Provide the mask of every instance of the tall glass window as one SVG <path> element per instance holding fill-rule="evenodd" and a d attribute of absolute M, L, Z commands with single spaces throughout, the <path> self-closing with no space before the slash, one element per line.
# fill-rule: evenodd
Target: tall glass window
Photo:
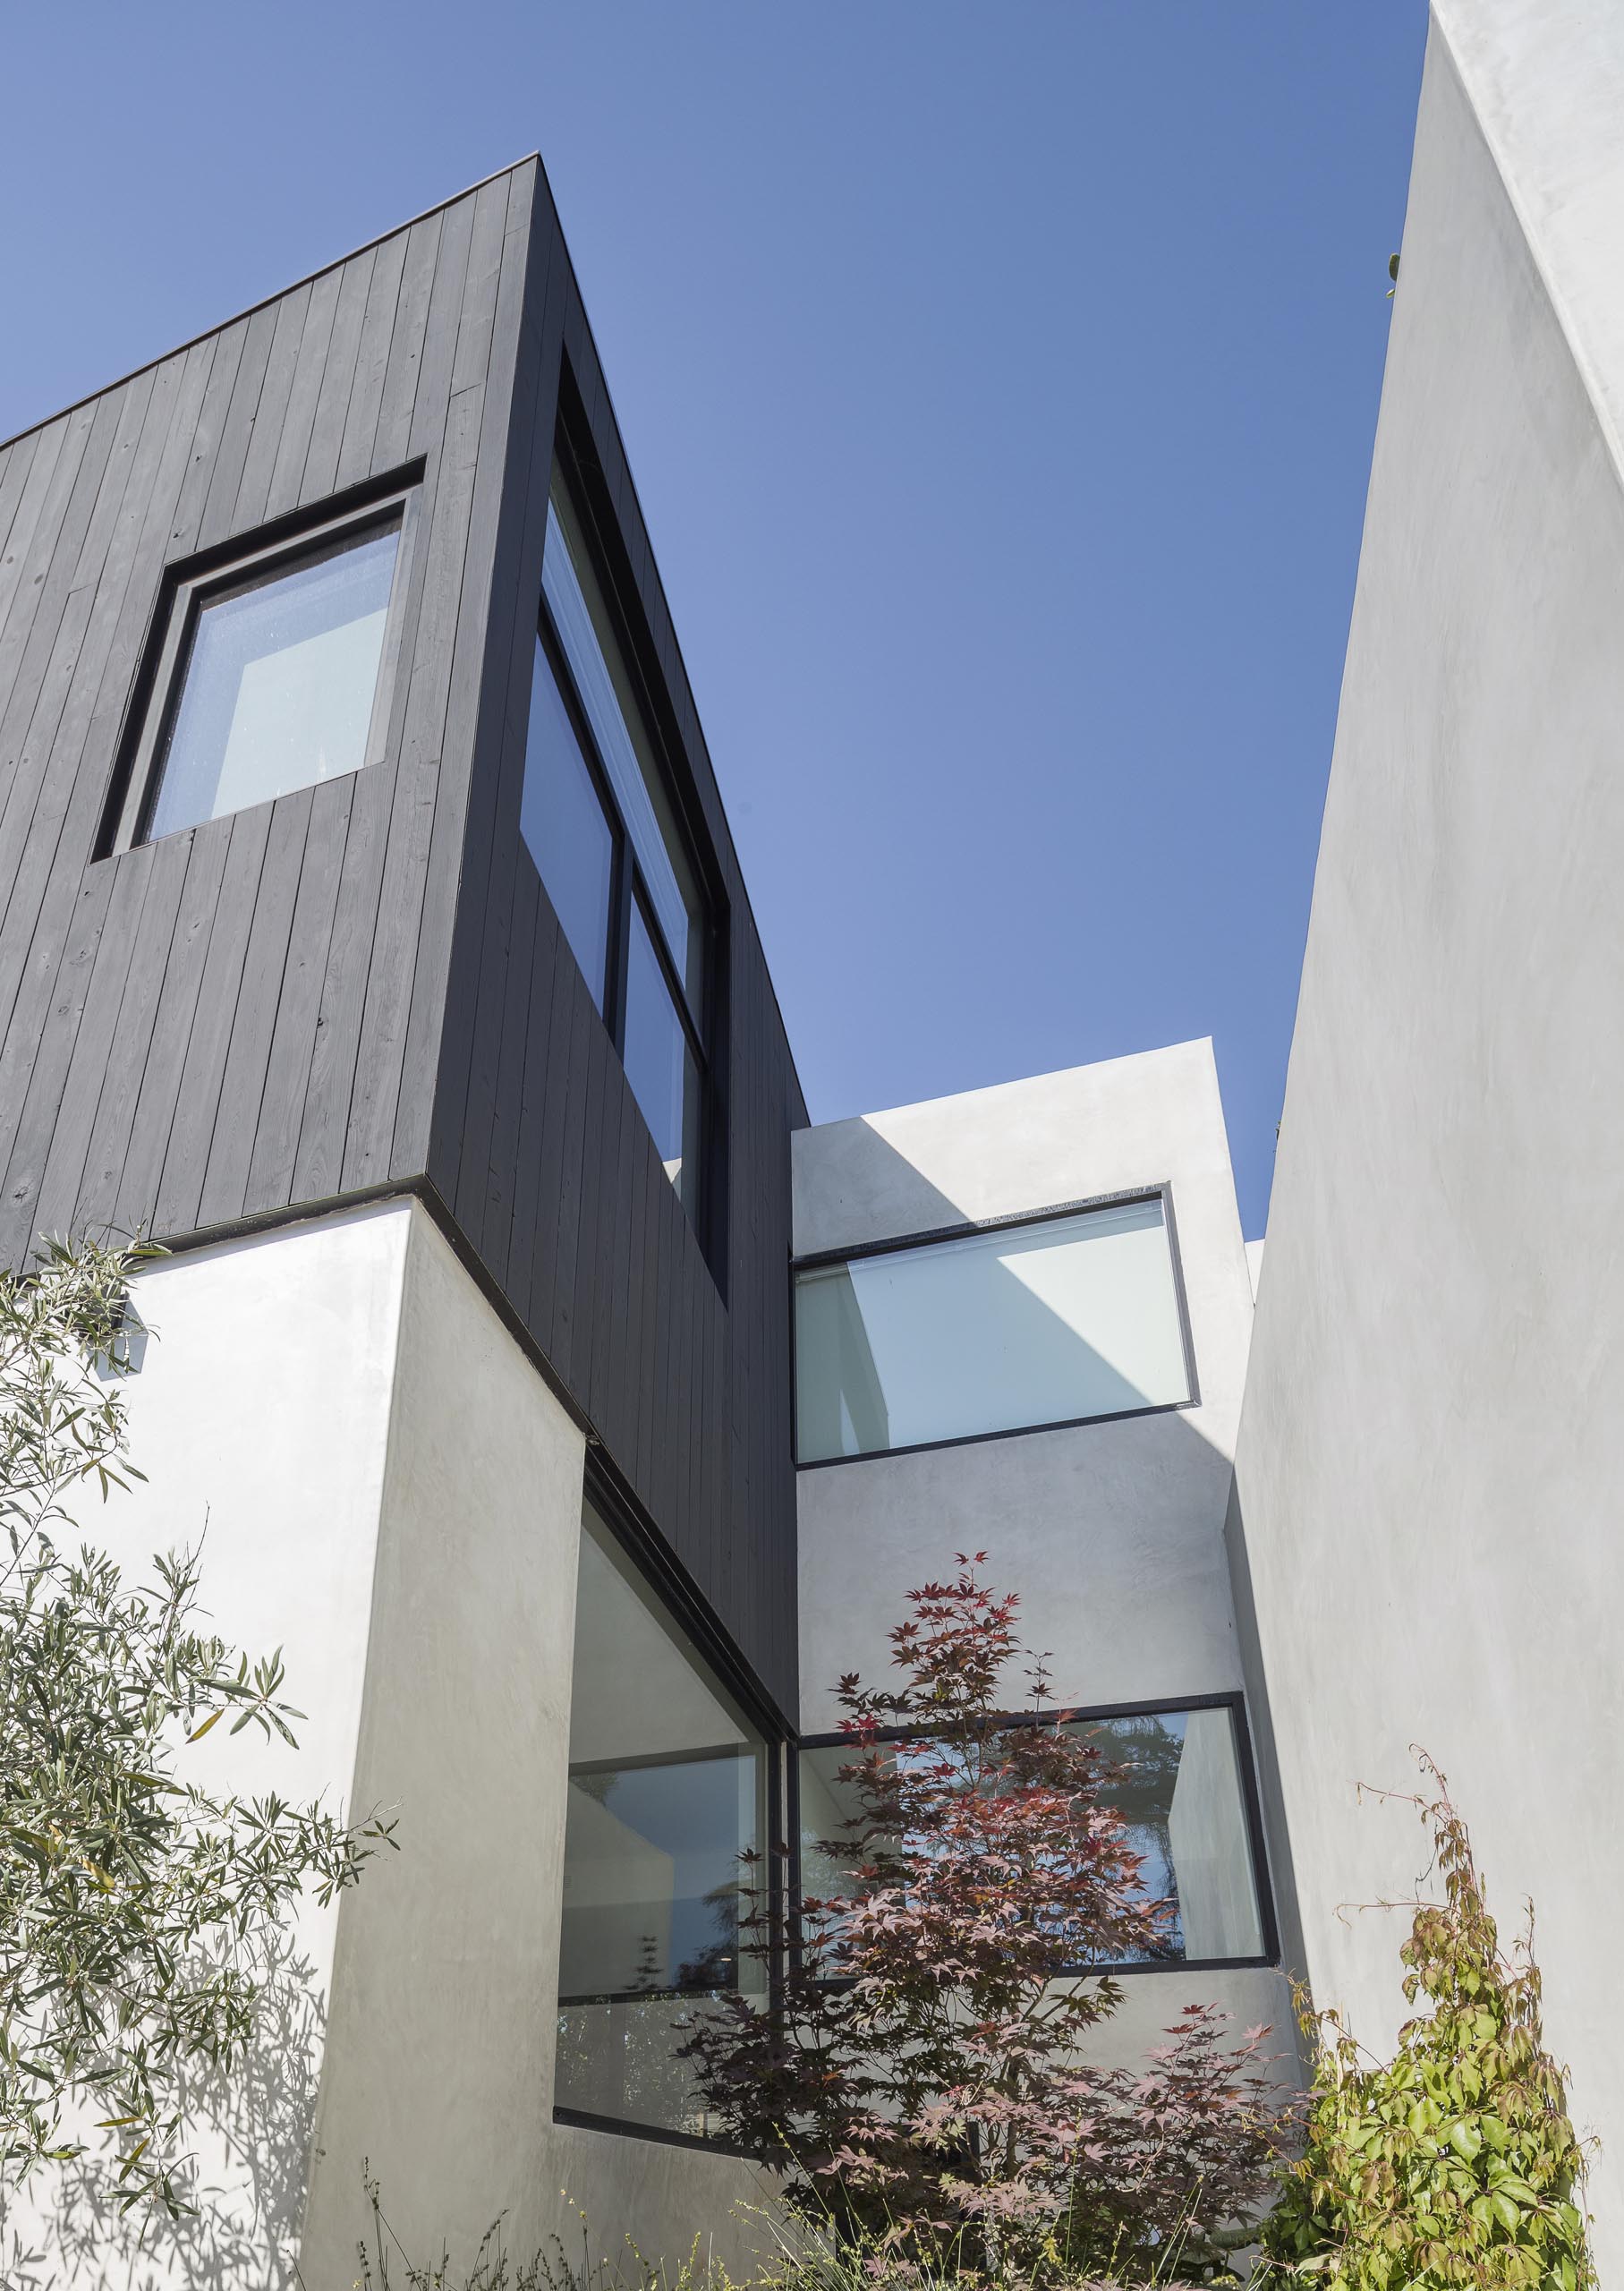
<path fill-rule="evenodd" d="M 1163 1203 L 1159 1197 L 808 1267 L 795 1277 L 798 1459 L 804 1463 L 1181 1403 L 1191 1397 L 1183 1329 Z"/>
<path fill-rule="evenodd" d="M 616 839 L 545 643 L 538 636 L 533 659 L 526 772 L 522 794 L 521 832 L 548 890 L 564 931 L 600 1014 L 605 1009 Z"/>
<path fill-rule="evenodd" d="M 741 1852 L 765 1844 L 768 1765 L 765 1742 L 697 1654 L 590 1505 L 583 1520 L 577 1597 L 560 1967 L 556 2101 L 562 2109 L 607 2121 L 705 2136 L 711 2128 L 685 2065 L 675 2055 L 709 2000 L 729 1989 L 759 1994 L 764 1978 L 739 1949 Z"/>
<path fill-rule="evenodd" d="M 555 464 L 548 507 L 521 829 L 584 975 L 621 1053 L 629 1080 L 667 1171 L 692 1216 L 698 1222 L 705 1075 L 704 1008 L 708 916 L 660 760 L 582 520 L 560 465 Z"/>
<path fill-rule="evenodd" d="M 191 617 L 183 636 L 179 684 L 145 832 L 157 838 L 356 770 L 367 761 L 400 537 L 398 518 L 383 531 L 375 525 L 234 584 L 178 592 L 171 611 Z"/>
<path fill-rule="evenodd" d="M 1171 1907 L 1163 1961 L 1170 1964 L 1262 1957 L 1264 1943 L 1234 1708 L 1229 1705 L 1079 1720 L 1070 1728 L 1097 1746 L 1112 1775 L 1110 1801 L 1122 1818 L 1134 1850 L 1144 1857 L 1141 1881 L 1148 1895 Z M 844 1742 L 804 1747 L 799 1757 L 800 1885 L 803 1895 L 837 1901 L 850 1886 L 842 1827 L 857 1810 L 855 1793 L 838 1776 L 855 1754 Z M 910 1745 L 899 1742 L 892 1755 L 906 1759 Z"/>

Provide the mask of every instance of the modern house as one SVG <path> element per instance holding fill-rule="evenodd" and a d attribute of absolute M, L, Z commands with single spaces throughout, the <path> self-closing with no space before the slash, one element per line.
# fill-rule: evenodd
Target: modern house
<path fill-rule="evenodd" d="M 1610 1272 L 1624 1222 L 1611 1151 L 1624 1061 L 1603 1012 L 1624 970 L 1608 860 L 1624 583 L 1624 327 L 1606 268 L 1624 213 L 1605 129 L 1624 89 L 1624 28 L 1590 25 L 1586 56 L 1552 60 L 1525 0 L 1450 0 L 1433 29 L 1405 260 L 1257 1332 L 1211 1048 L 1196 1043 L 857 1120 L 810 1126 L 586 317 L 539 162 L 530 159 L 2 447 L 0 467 L 0 1248 L 21 1266 L 41 1231 L 152 1230 L 174 1253 L 140 1280 L 148 1341 L 125 1390 L 143 1485 L 96 1524 L 131 1561 L 205 1531 L 208 1605 L 234 1639 L 285 1647 L 300 1750 L 205 1742 L 209 1777 L 393 1810 L 401 1848 L 293 1938 L 265 2058 L 210 2118 L 205 2216 L 164 2255 L 131 2256 L 90 2189 L 4 2223 L 17 2282 L 348 2282 L 367 2159 L 408 2249 L 468 2248 L 497 2212 L 524 2249 L 583 2208 L 602 2236 L 677 2254 L 761 2184 L 718 2140 L 671 2043 L 696 1997 L 752 1982 L 727 1903 L 740 1849 L 785 1837 L 805 1864 L 840 1801 L 828 1690 L 841 1671 L 880 1672 L 904 1591 L 971 1546 L 1021 1593 L 1060 1698 L 1142 1783 L 1123 1811 L 1178 1917 L 1169 1957 L 1131 1969 L 1107 2042 L 1131 2059 L 1193 1998 L 1290 2035 L 1289 1974 L 1390 2023 L 1398 1934 L 1339 1909 L 1412 1886 L 1420 1832 L 1358 1809 L 1356 1782 L 1405 1783 L 1412 1738 L 1451 1771 L 1503 1902 L 1538 1893 L 1554 2040 L 1575 2059 L 1580 2118 L 1624 2127 L 1597 1908 L 1619 1874 L 1606 1667 L 1620 1563 L 1594 1514 L 1611 1462 Z"/>

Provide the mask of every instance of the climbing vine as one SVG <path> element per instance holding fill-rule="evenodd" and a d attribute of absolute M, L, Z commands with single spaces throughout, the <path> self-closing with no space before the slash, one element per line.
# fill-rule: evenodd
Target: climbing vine
<path fill-rule="evenodd" d="M 1583 2193 L 1585 2153 L 1568 2115 L 1566 2074 L 1545 2049 L 1531 1929 L 1506 1955 L 1489 1912 L 1466 1829 L 1437 1769 L 1422 1759 L 1437 1796 L 1414 1801 L 1432 1832 L 1444 1900 L 1418 1903 L 1402 1955 L 1406 1998 L 1431 2006 L 1405 2024 L 1390 2063 L 1369 2065 L 1338 2014 L 1304 2012 L 1314 2066 L 1304 2148 L 1265 2233 L 1270 2255 L 1331 2291 L 1443 2291 L 1443 2287 L 1529 2287 L 1531 2291 L 1591 2291 L 1595 2278 L 1588 2255 Z"/>

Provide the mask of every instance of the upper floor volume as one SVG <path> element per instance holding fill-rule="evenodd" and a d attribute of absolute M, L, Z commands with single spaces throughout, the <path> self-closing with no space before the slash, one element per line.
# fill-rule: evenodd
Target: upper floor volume
<path fill-rule="evenodd" d="M 619 436 L 544 175 L 533 157 L 0 448 L 0 1263 L 26 1264 L 40 1231 L 148 1231 L 183 1241 L 389 1189 L 418 1191 L 768 1682 L 788 1693 L 792 1607 L 783 1580 L 794 1516 L 784 1270 L 790 1248 L 788 1135 L 806 1116 Z"/>

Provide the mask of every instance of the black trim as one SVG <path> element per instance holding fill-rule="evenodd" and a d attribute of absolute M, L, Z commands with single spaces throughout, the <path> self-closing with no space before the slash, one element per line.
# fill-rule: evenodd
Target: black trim
<path fill-rule="evenodd" d="M 583 1496 L 669 1618 L 760 1737 L 760 1744 L 700 1751 L 697 1757 L 719 1759 L 751 1754 L 761 1761 L 764 1834 L 757 1843 L 763 1881 L 777 1888 L 778 1842 L 785 1837 L 787 1776 L 795 1770 L 795 1739 L 707 1605 L 680 1574 L 667 1547 L 611 1484 L 601 1449 L 589 1444 L 583 1478 Z M 741 2153 L 720 2140 L 676 2133 L 556 2106 L 553 2119 L 621 2136 L 643 2137 L 718 2153 Z M 691 1989 L 667 1988 L 557 1997 L 557 2012 L 599 2005 L 696 2002 L 730 1992 L 710 1986 Z M 651 1754 L 628 1760 L 570 1762 L 569 1774 L 695 1762 L 692 1751 Z M 776 1962 L 766 1969 L 769 1990 L 778 1986 L 779 1969 Z"/>
<path fill-rule="evenodd" d="M 961 1435 L 937 1440 L 796 1461 L 797 1472 L 819 1470 L 834 1466 L 869 1463 L 947 1449 L 975 1445 L 1044 1433 L 1179 1413 L 1199 1404 L 1195 1399 L 1174 1403 L 1148 1404 L 1139 1409 L 1013 1427 L 984 1433 Z"/>
<path fill-rule="evenodd" d="M 591 570 L 605 598 L 646 736 L 652 748 L 701 908 L 701 974 L 697 1009 L 653 909 L 626 827 L 543 596 L 538 602 L 537 628 L 616 840 L 602 1017 L 624 1067 L 632 910 L 635 904 L 697 1070 L 699 1167 L 692 1207 L 684 1204 L 720 1294 L 725 1292 L 727 1194 L 724 1173 L 722 1096 L 717 1077 L 722 1049 L 720 976 L 725 958 L 727 904 L 708 839 L 697 825 L 700 816 L 667 694 L 647 663 L 653 645 L 641 615 L 631 609 L 636 584 L 629 576 L 618 521 L 605 502 L 603 473 L 584 442 L 591 434 L 566 355 L 562 362 L 553 455 L 591 558 Z"/>
<path fill-rule="evenodd" d="M 769 1751 L 775 1743 L 795 1739 L 794 1727 L 775 1704 L 651 1521 L 648 1520 L 594 1435 L 590 1440 L 585 1464 L 583 1495 L 653 1592 L 752 1725 L 764 1736 Z M 769 1759 L 767 1822 L 769 1842 L 783 1817 Z"/>
<path fill-rule="evenodd" d="M 1158 1180 L 1135 1187 L 980 1220 L 966 1219 L 946 1225 L 815 1252 L 797 1254 L 792 1256 L 792 1269 L 798 1273 L 874 1256 L 905 1251 L 983 1233 L 1022 1228 L 1089 1212 L 1163 1198 L 1170 1192 L 1170 1180 Z"/>
<path fill-rule="evenodd" d="M 922 1453 L 1055 1431 L 1182 1412 L 1203 1404 L 1175 1214 L 1171 1180 L 1149 1185 L 983 1220 L 974 1220 L 839 1248 L 791 1256 L 789 1286 L 793 1435 L 797 1472 Z M 802 1273 L 881 1256 L 920 1249 L 982 1234 L 1034 1226 L 1102 1210 L 1154 1200 L 1161 1204 L 1169 1248 L 1187 1390 L 1184 1401 L 997 1428 L 990 1431 L 803 1460 L 799 1455 L 798 1316 L 795 1309 L 796 1284 Z"/>
<path fill-rule="evenodd" d="M 663 1987 L 653 1989 L 629 1989 L 559 1996 L 557 2001 L 559 2011 L 587 2006 L 655 2003 L 684 2004 L 716 2000 L 723 1997 L 744 1993 L 713 1983 L 691 1989 Z"/>
<path fill-rule="evenodd" d="M 199 614 L 217 593 L 263 585 L 299 567 L 356 544 L 373 527 L 400 533 L 362 770 L 384 759 L 390 751 L 408 680 L 398 675 L 425 467 L 421 458 L 398 469 L 166 566 L 148 625 L 115 750 L 115 759 L 99 832 L 92 847 L 95 861 L 114 857 L 149 840 L 151 815 L 162 781 L 170 737 L 185 685 Z M 191 832 L 206 822 L 190 822 L 173 833 Z"/>
<path fill-rule="evenodd" d="M 551 2114 L 555 2124 L 623 2138 L 633 2138 L 719 2156 L 747 2157 L 748 2151 L 736 2144 L 724 2140 L 605 2117 L 556 2104 Z"/>
<path fill-rule="evenodd" d="M 1262 1954 L 1204 1958 L 1186 1956 L 1078 1967 L 1056 1977 L 1068 1979 L 1101 1979 L 1127 1973 L 1178 1973 L 1231 1969 L 1279 1969 L 1280 1939 L 1244 1692 L 1234 1691 L 1084 1708 L 1062 1703 L 1039 1711 L 998 1713 L 998 1723 L 1012 1726 L 1034 1724 L 1082 1725 L 1110 1720 L 1222 1708 L 1230 1711 L 1243 1808 L 1263 1947 Z M 851 1738 L 837 1731 L 797 1737 L 790 1808 L 793 1823 L 789 1839 L 792 1908 L 796 1924 L 802 1888 L 799 1753 L 809 1750 L 852 1746 Z M 930 1739 L 929 1728 L 899 1726 L 877 1729 L 874 1741 L 906 1742 Z"/>

